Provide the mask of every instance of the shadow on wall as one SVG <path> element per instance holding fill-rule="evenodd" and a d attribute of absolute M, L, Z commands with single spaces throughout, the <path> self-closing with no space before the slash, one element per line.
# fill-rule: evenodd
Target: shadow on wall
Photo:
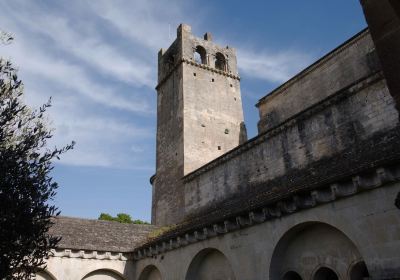
<path fill-rule="evenodd" d="M 92 272 L 83 277 L 82 280 L 125 280 L 125 278 L 119 273 L 114 271 L 101 269 Z"/>
<path fill-rule="evenodd" d="M 389 0 L 390 3 L 395 11 L 396 14 L 398 19 L 400 20 L 400 1 L 396 0 Z"/>
<path fill-rule="evenodd" d="M 160 271 L 154 266 L 153 265 L 149 265 L 144 269 L 139 278 L 139 280 L 160 280 L 162 279 Z"/>
<path fill-rule="evenodd" d="M 342 279 L 361 280 L 369 276 L 367 268 L 358 249 L 352 241 L 342 232 L 332 226 L 322 223 L 311 222 L 299 225 L 289 230 L 281 239 L 274 250 L 270 266 L 270 279 L 299 280 L 304 279 L 323 280 L 321 279 L 333 280 Z"/>
<path fill-rule="evenodd" d="M 49 272 L 45 270 L 43 271 L 37 272 L 35 278 L 37 280 L 56 280 L 56 278 Z"/>
<path fill-rule="evenodd" d="M 399 210 L 400 208 L 400 192 L 399 192 L 395 200 L 395 205 Z"/>
<path fill-rule="evenodd" d="M 230 264 L 225 255 L 221 252 L 215 249 L 208 248 L 201 251 L 195 256 L 190 265 L 186 276 L 186 280 L 217 280 L 221 279 L 228 280 L 235 280 L 234 274 Z"/>
<path fill-rule="evenodd" d="M 247 134 L 247 130 L 246 126 L 244 122 L 241 122 L 240 125 L 239 141 L 239 145 L 240 145 L 244 143 L 248 140 Z"/>

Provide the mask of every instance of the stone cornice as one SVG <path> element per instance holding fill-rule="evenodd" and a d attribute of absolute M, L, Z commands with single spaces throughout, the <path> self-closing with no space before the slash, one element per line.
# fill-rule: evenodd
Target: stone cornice
<path fill-rule="evenodd" d="M 192 60 L 184 58 L 182 58 L 176 63 L 164 77 L 158 84 L 155 89 L 158 90 L 162 84 L 164 84 L 167 79 L 168 79 L 178 66 L 179 66 L 183 63 L 197 67 L 203 69 L 208 70 L 214 73 L 224 76 L 234 79 L 239 80 L 240 82 L 240 78 L 238 75 L 234 75 L 225 71 L 219 70 L 212 67 L 208 65 L 204 64 L 197 63 Z"/>
<path fill-rule="evenodd" d="M 394 165 L 382 166 L 377 168 L 364 171 L 336 182 L 328 184 L 322 187 L 299 194 L 295 193 L 290 196 L 279 199 L 273 203 L 260 208 L 256 208 L 241 214 L 234 217 L 228 217 L 217 222 L 198 226 L 194 229 L 170 234 L 167 233 L 158 240 L 151 241 L 137 249 L 133 253 L 133 259 L 138 260 L 155 256 L 163 253 L 217 236 L 223 235 L 227 233 L 262 223 L 306 209 L 312 208 L 323 204 L 330 203 L 339 199 L 356 195 L 361 192 L 371 190 L 392 182 L 400 181 L 400 163 Z"/>
<path fill-rule="evenodd" d="M 81 250 L 69 249 L 64 249 L 59 248 L 55 249 L 51 249 L 51 257 L 62 258 L 75 258 L 86 259 L 107 260 L 111 260 L 126 261 L 132 259 L 132 253 L 120 253 L 116 252 L 98 251 Z"/>

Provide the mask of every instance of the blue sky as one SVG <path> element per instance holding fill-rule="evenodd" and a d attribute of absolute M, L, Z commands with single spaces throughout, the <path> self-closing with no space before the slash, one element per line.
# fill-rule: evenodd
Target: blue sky
<path fill-rule="evenodd" d="M 19 68 L 19 75 L 24 81 L 26 102 L 32 106 L 39 106 L 52 96 L 54 105 L 49 111 L 49 118 L 55 130 L 51 145 L 63 146 L 73 140 L 77 142 L 75 149 L 62 157 L 57 163 L 53 174 L 60 187 L 55 201 L 64 215 L 92 218 L 97 218 L 101 212 L 107 212 L 114 215 L 121 212 L 128 213 L 135 218 L 150 220 L 151 200 L 151 187 L 148 180 L 155 170 L 156 96 L 157 53 L 159 49 L 168 47 L 175 37 L 177 24 L 183 22 L 192 26 L 192 32 L 201 37 L 206 31 L 211 32 L 215 41 L 223 45 L 229 45 L 237 49 L 239 70 L 246 125 L 250 136 L 255 136 L 258 114 L 254 105 L 257 100 L 308 65 L 358 32 L 366 26 L 358 0 L 314 0 L 300 1 L 292 0 L 280 1 L 266 0 L 254 1 L 170 0 L 166 1 L 156 0 L 73 0 L 55 1 L 1 0 L 0 5 L 0 29 L 10 32 L 15 36 L 14 44 L 0 47 L 0 55 L 11 59 Z"/>

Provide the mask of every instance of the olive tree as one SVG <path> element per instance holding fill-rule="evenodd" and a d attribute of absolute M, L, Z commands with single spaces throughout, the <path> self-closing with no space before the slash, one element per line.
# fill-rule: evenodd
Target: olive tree
<path fill-rule="evenodd" d="M 47 233 L 52 224 L 52 217 L 60 214 L 52 202 L 58 186 L 51 176 L 51 171 L 53 167 L 53 160 L 68 150 L 73 148 L 74 142 L 62 148 L 48 148 L 48 141 L 52 136 L 52 131 L 47 124 L 45 112 L 51 105 L 50 100 L 40 108 L 32 109 L 23 103 L 23 84 L 17 75 L 17 71 L 10 61 L 0 58 L 0 279 L 31 279 L 36 270 L 44 267 L 46 258 L 50 255 L 50 250 L 56 246 L 60 239 Z M 13 39 L 6 33 L 0 31 L 0 40 L 5 44 Z"/>

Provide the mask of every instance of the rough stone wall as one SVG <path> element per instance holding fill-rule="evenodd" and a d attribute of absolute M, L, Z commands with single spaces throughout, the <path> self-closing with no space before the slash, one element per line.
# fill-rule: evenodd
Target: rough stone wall
<path fill-rule="evenodd" d="M 297 267 L 285 267 L 281 269 L 292 269 L 299 273 L 304 280 L 311 280 L 317 268 L 324 266 L 333 269 L 340 279 L 350 279 L 349 274 L 353 265 L 360 261 L 364 261 L 367 267 L 371 279 L 400 279 L 400 257 L 399 253 L 400 220 L 399 209 L 395 208 L 394 201 L 396 195 L 400 190 L 400 183 L 394 183 L 356 195 L 278 218 L 242 229 L 213 237 L 146 258 L 140 260 L 135 263 L 136 271 L 136 280 L 147 266 L 152 265 L 156 266 L 161 273 L 162 279 L 192 279 L 185 278 L 192 263 L 196 256 L 205 249 L 215 249 L 221 252 L 227 259 L 233 271 L 235 279 L 248 280 L 280 279 L 272 275 L 271 264 L 277 263 L 275 257 L 292 250 L 286 251 L 281 241 L 286 245 L 303 246 L 296 241 L 296 237 L 302 232 L 306 241 L 311 239 L 315 244 L 325 244 L 323 248 L 311 246 L 299 252 L 285 256 L 296 258 Z M 352 251 L 344 251 L 343 246 L 348 246 L 351 244 Z M 326 243 L 326 238 L 332 238 L 331 242 Z M 325 230 L 332 227 L 333 231 Z"/>
<path fill-rule="evenodd" d="M 157 126 L 156 175 L 153 184 L 152 209 L 152 224 L 163 225 L 170 223 L 181 217 L 181 209 L 183 205 L 182 185 L 181 180 L 183 173 L 184 164 L 183 131 L 183 106 L 182 83 L 182 64 L 174 71 L 158 90 L 157 101 Z"/>
<path fill-rule="evenodd" d="M 234 78 L 199 67 L 199 65 L 193 65 L 184 63 L 183 66 L 184 118 L 184 174 L 187 174 L 236 147 L 240 144 L 241 126 L 243 122 L 243 115 L 239 80 Z M 228 66 L 235 62 L 232 54 L 229 57 Z M 213 52 L 216 48 L 205 48 L 209 52 Z M 236 64 L 231 66 L 236 69 Z M 196 40 L 193 44 L 199 44 Z M 190 46 L 186 48 L 193 49 Z"/>
<path fill-rule="evenodd" d="M 184 195 L 182 177 L 192 171 L 239 145 L 243 138 L 243 115 L 240 91 L 240 85 L 237 71 L 235 50 L 229 47 L 223 48 L 216 45 L 210 41 L 210 36 L 203 40 L 192 35 L 190 26 L 180 25 L 177 32 L 177 38 L 168 50 L 161 50 L 159 54 L 159 68 L 157 92 L 157 161 L 156 174 L 152 181 L 153 189 L 152 224 L 163 225 L 176 223 L 182 220 L 184 216 Z M 206 51 L 203 63 L 195 63 L 194 52 L 199 45 Z M 214 61 L 218 52 L 225 57 L 226 66 L 221 71 L 215 67 Z"/>
<path fill-rule="evenodd" d="M 334 162 L 329 162 L 329 158 L 339 154 L 346 149 L 353 148 L 354 157 L 361 157 L 357 149 L 360 142 L 371 137 L 376 133 L 390 130 L 398 125 L 398 113 L 395 108 L 393 99 L 389 93 L 384 79 L 379 74 L 370 77 L 338 93 L 322 103 L 310 108 L 307 112 L 282 126 L 265 134 L 261 135 L 195 172 L 185 177 L 185 210 L 187 215 L 192 215 L 218 208 L 220 203 L 250 192 L 264 191 L 270 181 L 284 178 L 284 186 L 279 186 L 282 182 L 275 182 L 276 188 L 289 188 L 291 183 L 288 175 L 299 170 L 297 177 L 310 173 L 307 167 L 319 161 L 326 159 L 327 163 L 324 176 L 335 173 L 337 167 Z M 300 177 L 301 184 L 311 183 L 312 173 L 309 181 Z"/>
<path fill-rule="evenodd" d="M 379 65 L 378 60 L 374 51 L 374 45 L 368 30 L 365 30 L 320 60 L 315 63 L 293 78 L 260 100 L 257 106 L 259 110 L 260 120 L 258 125 L 259 132 L 263 132 L 279 124 L 309 107 L 317 103 L 336 92 L 371 74 L 379 69 Z"/>

